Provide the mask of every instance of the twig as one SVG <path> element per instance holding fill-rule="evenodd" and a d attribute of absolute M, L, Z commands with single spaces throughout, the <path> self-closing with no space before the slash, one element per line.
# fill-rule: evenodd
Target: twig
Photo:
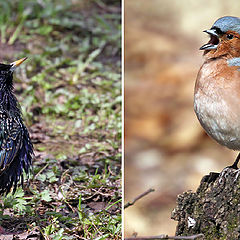
<path fill-rule="evenodd" d="M 41 169 L 40 170 L 34 177 L 33 175 L 33 180 L 35 180 L 39 174 L 40 175 L 49 165 L 49 163 L 48 163 Z"/>
<path fill-rule="evenodd" d="M 129 207 L 130 206 L 134 205 L 136 201 L 137 201 L 145 196 L 150 193 L 155 191 L 156 190 L 151 188 L 149 189 L 135 198 L 132 202 L 129 202 L 124 205 L 124 209 Z"/>
<path fill-rule="evenodd" d="M 200 237 L 204 237 L 204 235 L 203 234 L 199 234 L 190 236 L 169 236 L 164 234 L 162 235 L 157 236 L 143 237 L 133 237 L 123 239 L 125 240 L 152 240 L 163 239 L 167 240 L 171 239 L 176 240 L 194 240 Z"/>

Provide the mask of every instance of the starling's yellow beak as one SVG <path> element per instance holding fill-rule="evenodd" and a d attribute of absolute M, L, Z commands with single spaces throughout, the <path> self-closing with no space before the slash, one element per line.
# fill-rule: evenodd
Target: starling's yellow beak
<path fill-rule="evenodd" d="M 11 63 L 10 65 L 12 65 L 12 67 L 16 67 L 23 63 L 27 58 L 26 56 L 25 58 L 23 58 Z"/>
<path fill-rule="evenodd" d="M 16 68 L 17 67 L 27 59 L 27 57 L 26 57 L 24 58 L 23 58 L 11 63 L 10 65 L 11 65 L 10 71 L 14 71 Z"/>

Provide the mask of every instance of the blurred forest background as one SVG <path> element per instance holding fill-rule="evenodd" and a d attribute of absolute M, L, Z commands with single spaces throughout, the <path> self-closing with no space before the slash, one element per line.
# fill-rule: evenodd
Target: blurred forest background
<path fill-rule="evenodd" d="M 212 171 L 220 171 L 226 166 L 233 163 L 237 153 L 220 146 L 206 135 L 197 120 L 193 110 L 193 90 L 197 73 L 203 61 L 202 54 L 198 49 L 210 39 L 203 31 L 210 28 L 214 21 L 225 15 L 239 16 L 240 2 L 233 0 L 226 1 L 215 0 L 211 1 L 205 0 L 200 1 L 190 0 L 186 1 L 170 0 L 132 0 L 125 2 L 125 203 L 132 200 L 149 188 L 155 188 L 155 192 L 148 195 L 132 206 L 125 210 L 125 236 L 130 236 L 135 232 L 139 235 L 146 235 L 175 234 L 176 222 L 170 219 L 171 212 L 175 205 L 177 194 L 187 190 L 196 190 L 202 177 Z"/>
<path fill-rule="evenodd" d="M 15 195 L 10 194 L 0 198 L 0 224 L 5 230 L 5 234 L 0 235 L 2 239 L 121 239 L 121 0 L 14 0 L 12 1 L 0 1 L 0 62 L 9 63 L 23 57 L 29 57 L 16 71 L 14 78 L 15 92 L 22 108 L 24 121 L 29 130 L 34 145 L 36 157 L 33 164 L 33 175 L 28 186 L 18 189 Z"/>

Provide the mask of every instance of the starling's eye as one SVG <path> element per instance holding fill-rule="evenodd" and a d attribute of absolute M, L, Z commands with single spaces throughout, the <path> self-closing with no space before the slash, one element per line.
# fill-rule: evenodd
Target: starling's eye
<path fill-rule="evenodd" d="M 233 39 L 234 36 L 232 34 L 228 34 L 227 37 L 229 39 Z"/>

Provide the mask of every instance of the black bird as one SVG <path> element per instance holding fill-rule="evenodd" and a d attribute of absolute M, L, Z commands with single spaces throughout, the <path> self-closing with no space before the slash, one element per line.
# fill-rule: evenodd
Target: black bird
<path fill-rule="evenodd" d="M 4 64 L 0 63 L 0 194 L 7 194 L 13 188 L 14 193 L 20 179 L 23 184 L 23 170 L 28 174 L 32 164 L 33 154 L 33 146 L 30 139 L 28 131 L 24 124 L 22 119 L 20 106 L 13 92 L 13 73 L 16 67 L 28 58 L 23 58 L 10 64 Z"/>

